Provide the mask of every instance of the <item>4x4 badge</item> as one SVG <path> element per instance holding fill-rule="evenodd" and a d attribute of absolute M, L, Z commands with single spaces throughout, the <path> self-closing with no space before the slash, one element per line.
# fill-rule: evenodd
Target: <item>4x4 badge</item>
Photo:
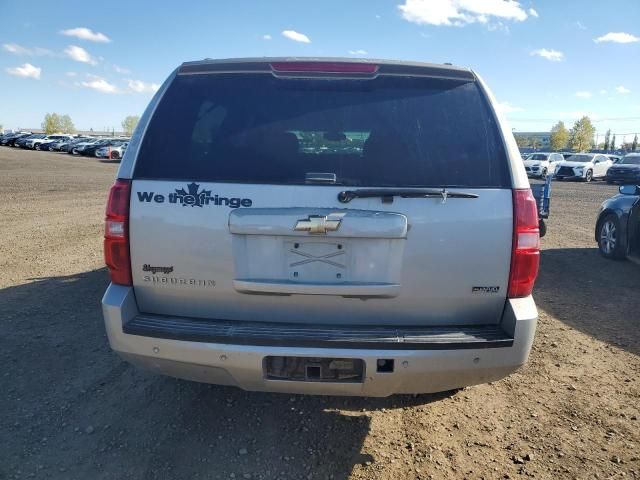
<path fill-rule="evenodd" d="M 326 216 L 315 215 L 311 215 L 306 219 L 298 220 L 294 228 L 297 231 L 306 231 L 312 234 L 325 234 L 329 231 L 336 231 L 340 225 L 345 213 L 333 213 Z"/>

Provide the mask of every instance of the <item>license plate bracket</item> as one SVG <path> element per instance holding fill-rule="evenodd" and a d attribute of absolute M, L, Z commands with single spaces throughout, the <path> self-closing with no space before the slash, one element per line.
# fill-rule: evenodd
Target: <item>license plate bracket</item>
<path fill-rule="evenodd" d="M 284 241 L 286 268 L 288 272 L 288 279 L 293 282 L 312 283 L 337 283 L 349 281 L 349 254 L 348 241 L 323 241 L 305 240 Z"/>

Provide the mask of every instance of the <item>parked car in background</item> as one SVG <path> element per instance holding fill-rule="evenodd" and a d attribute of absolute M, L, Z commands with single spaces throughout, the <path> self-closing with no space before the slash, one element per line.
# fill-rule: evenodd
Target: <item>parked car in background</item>
<path fill-rule="evenodd" d="M 627 258 L 640 263 L 640 186 L 636 184 L 626 184 L 619 187 L 619 194 L 607 200 L 601 205 L 595 229 L 595 239 L 598 245 L 600 253 L 606 258 L 617 259 Z"/>
<path fill-rule="evenodd" d="M 99 148 L 108 146 L 117 140 L 110 138 L 105 138 L 103 139 L 99 139 L 98 141 L 84 147 L 78 153 L 84 156 L 95 157 L 96 150 Z"/>
<path fill-rule="evenodd" d="M 32 143 L 33 141 L 38 139 L 43 138 L 47 135 L 44 134 L 33 134 L 23 137 L 16 141 L 14 146 L 21 148 L 31 148 Z"/>
<path fill-rule="evenodd" d="M 62 134 L 53 134 L 51 135 L 46 135 L 43 137 L 34 139 L 28 143 L 27 147 L 32 149 L 39 150 L 41 149 L 40 146 L 42 143 L 46 143 L 52 141 L 59 141 L 72 139 L 73 137 L 72 135 Z"/>
<path fill-rule="evenodd" d="M 611 166 L 607 171 L 606 180 L 608 184 L 617 183 L 628 183 L 638 185 L 640 185 L 640 153 L 632 153 L 626 155 L 617 163 Z"/>
<path fill-rule="evenodd" d="M 607 157 L 611 159 L 613 164 L 614 164 L 618 163 L 621 159 L 622 157 L 618 155 L 614 155 L 606 154 Z"/>
<path fill-rule="evenodd" d="M 531 154 L 524 162 L 526 172 L 528 176 L 533 177 L 545 178 L 549 174 L 553 174 L 558 163 L 564 160 L 562 154 L 558 153 L 551 153 L 541 152 Z"/>
<path fill-rule="evenodd" d="M 55 140 L 50 140 L 44 141 L 36 145 L 35 149 L 37 150 L 44 151 L 51 151 L 54 145 L 64 142 L 60 139 L 53 139 Z"/>
<path fill-rule="evenodd" d="M 572 179 L 583 180 L 590 183 L 593 179 L 604 179 L 609 168 L 613 163 L 606 155 L 589 153 L 577 153 L 558 163 L 555 172 L 555 177 L 557 180 Z"/>
<path fill-rule="evenodd" d="M 12 134 L 5 136 L 2 140 L 2 145 L 14 147 L 16 142 L 21 139 L 31 135 L 31 133 L 27 132 L 22 132 L 18 133 Z"/>
<path fill-rule="evenodd" d="M 114 143 L 107 145 L 101 147 L 96 150 L 95 156 L 99 158 L 121 159 L 128 145 L 128 141 L 115 141 Z"/>
<path fill-rule="evenodd" d="M 76 137 L 68 141 L 62 143 L 54 147 L 54 150 L 62 152 L 69 153 L 73 147 L 81 143 L 86 142 L 93 140 L 93 137 L 89 137 L 83 136 L 85 137 Z"/>
<path fill-rule="evenodd" d="M 75 155 L 81 155 L 87 147 L 94 145 L 101 141 L 103 139 L 96 138 L 92 138 L 84 141 L 79 142 L 72 146 L 68 153 Z"/>

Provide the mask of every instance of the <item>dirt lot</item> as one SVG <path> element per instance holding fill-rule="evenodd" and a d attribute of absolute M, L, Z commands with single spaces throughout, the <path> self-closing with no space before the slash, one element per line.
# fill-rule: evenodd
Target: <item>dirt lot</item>
<path fill-rule="evenodd" d="M 555 184 L 553 214 L 543 241 L 542 268 L 535 295 L 541 313 L 538 334 L 528 366 L 503 381 L 439 395 L 363 399 L 259 394 L 153 376 L 123 363 L 109 350 L 98 303 L 108 281 L 102 266 L 101 235 L 105 195 L 118 166 L 62 154 L 20 151 L 0 146 L 0 388 L 0 478 L 101 479 L 197 479 L 282 479 L 549 478 L 640 478 L 640 266 L 601 259 L 595 248 L 592 231 L 598 204 L 616 190 L 603 184 Z"/>

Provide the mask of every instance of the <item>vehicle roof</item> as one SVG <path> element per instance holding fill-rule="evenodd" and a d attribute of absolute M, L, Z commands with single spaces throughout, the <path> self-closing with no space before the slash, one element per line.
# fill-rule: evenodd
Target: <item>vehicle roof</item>
<path fill-rule="evenodd" d="M 212 59 L 208 58 L 202 60 L 185 62 L 178 68 L 178 74 L 215 73 L 272 73 L 271 64 L 276 63 L 294 62 L 317 63 L 344 63 L 373 64 L 379 66 L 378 74 L 410 74 L 470 80 L 475 81 L 476 77 L 472 69 L 446 64 L 439 64 L 382 59 L 359 59 L 340 57 L 251 57 L 247 58 Z"/>

